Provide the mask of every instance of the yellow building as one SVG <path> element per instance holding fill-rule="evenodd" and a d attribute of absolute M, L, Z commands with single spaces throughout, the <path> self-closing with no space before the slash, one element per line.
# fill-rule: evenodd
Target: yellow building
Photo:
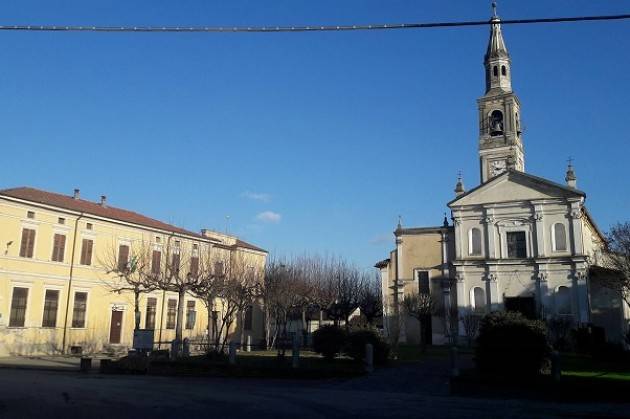
<path fill-rule="evenodd" d="M 67 352 L 123 351 L 132 346 L 134 323 L 134 293 L 126 290 L 115 292 L 121 281 L 111 270 L 111 260 L 124 265 L 138 248 L 150 249 L 153 264 L 159 266 L 160 261 L 173 256 L 166 252 L 166 247 L 190 255 L 189 264 L 199 263 L 199 255 L 212 253 L 224 259 L 238 256 L 256 268 L 264 267 L 267 252 L 236 237 L 204 230 L 199 234 L 129 211 L 109 206 L 104 195 L 98 203 L 81 199 L 78 189 L 70 196 L 25 187 L 0 190 L 0 355 L 19 354 L 49 354 Z M 140 328 L 155 330 L 154 339 L 157 343 L 174 340 L 178 305 L 178 293 L 156 290 L 140 295 Z M 221 315 L 222 301 L 215 302 L 210 318 L 203 301 L 187 294 L 184 303 L 184 336 L 196 340 L 207 339 L 208 319 Z M 252 343 L 263 337 L 262 312 L 257 306 L 247 311 L 244 322 L 238 322 L 229 333 L 251 336 Z"/>

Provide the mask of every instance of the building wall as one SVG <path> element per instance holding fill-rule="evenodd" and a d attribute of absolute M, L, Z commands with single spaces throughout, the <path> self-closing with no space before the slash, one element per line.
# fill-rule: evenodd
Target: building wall
<path fill-rule="evenodd" d="M 116 347 L 123 349 L 131 346 L 134 326 L 134 296 L 132 292 L 112 292 L 113 287 L 121 283 L 114 274 L 107 274 L 106 267 L 112 267 L 112 260 L 116 260 L 119 244 L 128 244 L 133 249 L 150 249 L 177 240 L 181 242 L 182 255 L 190 254 L 193 243 L 198 244 L 200 254 L 209 250 L 211 246 L 215 254 L 231 250 L 217 248 L 208 240 L 143 227 L 44 206 L 0 198 L 0 355 L 15 354 L 59 353 L 66 331 L 65 347 L 81 346 L 84 351 L 97 351 L 109 346 L 112 311 L 122 311 L 121 342 Z M 168 341 L 174 338 L 175 330 L 166 328 L 167 304 L 168 299 L 177 299 L 177 293 L 155 291 L 150 294 L 142 294 L 140 299 L 141 327 L 145 327 L 147 298 L 154 297 L 157 301 L 155 340 Z M 9 327 L 13 292 L 16 286 L 28 289 L 24 327 Z M 195 301 L 196 320 L 193 329 L 184 329 L 184 337 L 195 338 L 206 334 L 208 311 L 201 300 L 188 296 L 186 300 Z M 42 327 L 45 294 L 48 289 L 59 291 L 55 327 Z M 72 327 L 75 292 L 87 292 L 86 321 L 84 327 Z M 20 257 L 20 247 L 23 227 L 36 230 L 33 258 Z M 66 238 L 63 262 L 52 262 L 54 234 L 63 234 Z M 81 265 L 82 239 L 94 240 L 91 265 Z M 240 249 L 236 251 L 247 255 L 258 266 L 264 266 L 266 253 Z M 262 337 L 262 320 L 255 309 L 252 333 L 256 339 Z M 36 213 L 33 219 L 27 217 L 28 210 Z M 61 225 L 59 218 L 64 218 L 65 222 Z M 158 236 L 161 243 L 155 243 Z"/>

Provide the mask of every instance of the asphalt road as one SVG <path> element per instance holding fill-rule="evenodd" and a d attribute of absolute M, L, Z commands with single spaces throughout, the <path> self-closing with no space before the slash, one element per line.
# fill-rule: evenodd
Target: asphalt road
<path fill-rule="evenodd" d="M 449 397 L 442 389 L 442 377 L 428 376 L 425 381 L 434 383 L 429 386 L 417 384 L 423 381 L 422 369 L 413 367 L 377 372 L 374 376 L 352 380 L 302 381 L 211 378 L 178 378 L 135 376 L 112 376 L 108 375 L 9 369 L 0 369 L 0 418 L 195 418 L 200 417 L 259 418 L 263 417 L 284 418 L 368 418 L 387 417 L 504 418 L 630 417 L 630 405 L 582 404 L 556 404 L 511 400 L 488 400 Z"/>

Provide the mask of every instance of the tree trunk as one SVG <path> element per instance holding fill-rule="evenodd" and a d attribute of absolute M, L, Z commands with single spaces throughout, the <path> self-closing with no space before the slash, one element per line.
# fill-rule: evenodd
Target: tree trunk
<path fill-rule="evenodd" d="M 212 306 L 208 306 L 207 317 L 208 317 L 207 330 L 208 347 L 207 351 L 209 354 L 212 350 L 212 345 L 213 341 L 212 336 L 213 325 L 212 318 Z"/>
<path fill-rule="evenodd" d="M 178 309 L 176 321 L 176 336 L 175 338 L 178 342 L 181 347 L 182 341 L 183 330 L 184 310 L 184 303 L 186 291 L 184 290 L 179 290 L 178 297 Z"/>
<path fill-rule="evenodd" d="M 134 290 L 134 311 L 135 327 L 134 331 L 140 329 L 140 306 L 139 301 L 140 295 L 140 291 L 137 287 Z"/>
<path fill-rule="evenodd" d="M 241 350 L 244 350 L 245 348 L 245 310 L 240 310 L 239 314 L 240 320 L 240 346 Z"/>
<path fill-rule="evenodd" d="M 302 326 L 302 336 L 301 338 L 303 346 L 305 344 L 306 344 L 307 329 L 306 310 L 304 309 L 302 309 L 302 320 L 301 318 Z"/>

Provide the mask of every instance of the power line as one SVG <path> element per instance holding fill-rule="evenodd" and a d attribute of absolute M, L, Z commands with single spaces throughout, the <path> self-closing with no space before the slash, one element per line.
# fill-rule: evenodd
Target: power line
<path fill-rule="evenodd" d="M 483 21 L 437 22 L 429 23 L 405 23 L 358 25 L 322 25 L 300 26 L 159 26 L 98 26 L 56 25 L 0 25 L 0 31 L 28 31 L 51 32 L 100 32 L 111 33 L 122 32 L 145 33 L 258 33 L 344 31 L 388 30 L 409 29 L 420 29 L 491 25 L 493 20 L 485 20 Z M 605 21 L 630 19 L 630 14 L 617 15 L 569 17 L 500 20 L 502 25 L 518 24 L 556 23 L 592 21 Z"/>

